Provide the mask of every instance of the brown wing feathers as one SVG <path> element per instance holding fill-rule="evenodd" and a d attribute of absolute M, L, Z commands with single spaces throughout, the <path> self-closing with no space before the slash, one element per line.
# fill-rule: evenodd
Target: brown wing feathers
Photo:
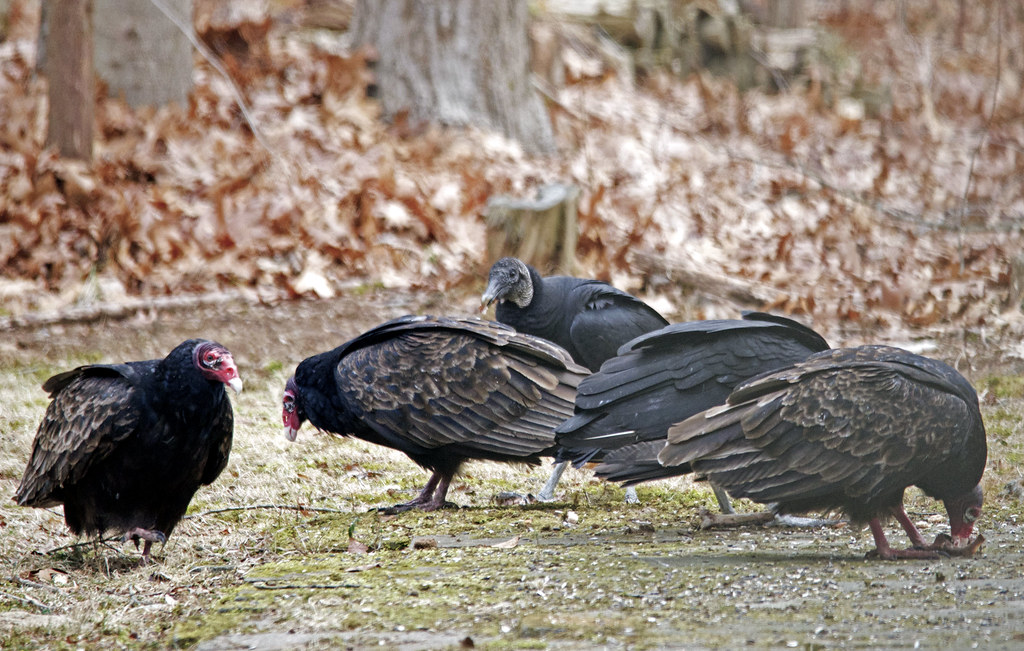
<path fill-rule="evenodd" d="M 422 447 L 430 449 L 456 444 L 483 451 L 530 455 L 553 446 L 553 429 L 570 413 L 580 373 L 551 368 L 549 360 L 559 358 L 549 345 L 538 346 L 541 361 L 532 356 L 534 340 L 502 328 L 496 337 L 490 326 L 467 320 L 459 325 L 471 325 L 473 330 L 450 332 L 434 329 L 404 333 L 371 347 L 356 350 L 341 359 L 338 376 L 348 376 L 351 368 L 359 368 L 360 383 L 346 383 L 342 390 L 357 400 L 374 418 Z"/>
<path fill-rule="evenodd" d="M 31 457 L 15 499 L 20 505 L 45 507 L 59 504 L 63 501 L 59 493 L 63 485 L 78 481 L 93 465 L 107 456 L 123 438 L 131 433 L 137 422 L 137 413 L 124 407 L 131 401 L 131 387 L 117 376 L 91 376 L 70 372 L 62 375 L 64 389 L 56 394 L 47 408 L 35 439 Z"/>
<path fill-rule="evenodd" d="M 694 471 L 704 473 L 737 496 L 745 496 L 763 502 L 796 501 L 802 506 L 819 499 L 823 508 L 842 507 L 845 503 L 889 499 L 909 485 L 928 480 L 930 486 L 943 480 L 935 477 L 936 469 L 955 460 L 968 441 L 981 437 L 975 445 L 985 446 L 975 395 L 959 374 L 941 363 L 885 346 L 824 352 L 790 368 L 749 382 L 733 392 L 727 405 L 702 412 L 670 428 L 667 443 L 659 458 L 664 465 L 691 464 Z M 961 479 L 969 484 L 975 477 Z"/>

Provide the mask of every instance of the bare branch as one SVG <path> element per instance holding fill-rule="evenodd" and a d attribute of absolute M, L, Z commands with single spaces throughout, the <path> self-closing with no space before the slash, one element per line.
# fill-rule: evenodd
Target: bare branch
<path fill-rule="evenodd" d="M 962 215 L 966 213 L 968 206 L 965 199 L 962 209 L 960 220 L 956 223 L 929 221 L 920 213 L 913 213 L 883 205 L 881 201 L 867 197 L 831 183 L 822 176 L 799 163 L 791 161 L 781 162 L 755 158 L 741 154 L 725 148 L 724 152 L 730 159 L 772 169 L 778 169 L 797 173 L 832 193 L 852 202 L 865 206 L 892 220 L 911 224 L 931 230 L 983 233 L 1004 232 L 1018 232 L 1024 224 L 1024 216 L 1007 218 L 998 226 L 968 226 L 963 223 Z M 710 143 L 704 141 L 705 146 L 715 149 Z"/>
<path fill-rule="evenodd" d="M 247 299 L 241 292 L 216 292 L 201 295 L 181 296 L 163 296 L 147 298 L 125 298 L 116 303 L 103 302 L 85 306 L 78 306 L 56 312 L 27 314 L 0 318 L 0 331 L 30 327 L 37 327 L 65 323 L 83 323 L 109 318 L 124 318 L 141 311 L 168 309 L 192 308 L 204 305 L 222 304 L 228 301 Z"/>
<path fill-rule="evenodd" d="M 196 518 L 221 513 L 238 511 L 261 510 L 292 510 L 304 512 L 347 514 L 352 515 L 351 511 L 322 507 L 316 507 L 297 505 L 275 504 L 258 504 L 233 507 L 228 507 L 210 510 L 200 513 L 189 515 L 182 519 Z"/>
<path fill-rule="evenodd" d="M 985 122 L 984 128 L 971 154 L 967 176 L 960 206 L 957 212 L 958 218 L 958 245 L 960 252 L 960 267 L 962 272 L 965 265 L 963 251 L 963 227 L 966 217 L 968 194 L 973 181 L 974 169 L 979 152 L 989 135 L 991 122 L 997 105 L 1002 69 L 1002 59 L 1001 55 L 1003 26 L 1003 3 L 998 3 L 997 8 L 996 74 L 993 86 L 990 110 Z"/>
<path fill-rule="evenodd" d="M 41 602 L 30 597 L 9 594 L 4 592 L 0 592 L 0 599 L 6 599 L 23 603 L 34 607 L 45 613 L 51 612 L 51 608 Z"/>

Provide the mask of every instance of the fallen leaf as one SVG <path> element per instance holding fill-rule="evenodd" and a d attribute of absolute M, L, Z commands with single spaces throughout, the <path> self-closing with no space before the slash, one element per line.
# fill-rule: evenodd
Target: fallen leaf
<path fill-rule="evenodd" d="M 368 553 L 369 549 L 367 545 L 359 541 L 354 538 L 349 538 L 348 546 L 347 550 L 349 553 L 362 554 Z"/>
<path fill-rule="evenodd" d="M 520 536 L 518 535 L 507 540 L 489 545 L 493 548 L 506 549 L 510 549 L 515 547 L 519 544 Z"/>

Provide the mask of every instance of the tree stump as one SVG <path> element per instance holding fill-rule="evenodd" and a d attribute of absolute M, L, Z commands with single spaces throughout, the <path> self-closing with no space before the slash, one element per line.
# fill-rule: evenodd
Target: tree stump
<path fill-rule="evenodd" d="M 522 199 L 505 196 L 493 196 L 488 201 L 485 216 L 487 231 L 487 257 L 488 265 L 504 256 L 516 257 L 545 272 L 557 270 L 570 275 L 574 266 L 577 240 L 577 205 L 579 190 L 573 185 L 554 184 L 541 187 L 535 199 Z"/>

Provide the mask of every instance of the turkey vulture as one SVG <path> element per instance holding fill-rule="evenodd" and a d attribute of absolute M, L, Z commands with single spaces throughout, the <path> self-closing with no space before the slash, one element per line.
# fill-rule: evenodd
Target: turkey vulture
<path fill-rule="evenodd" d="M 491 268 L 487 287 L 482 297 L 484 308 L 497 301 L 495 316 L 497 321 L 512 326 L 518 331 L 544 338 L 566 349 L 577 363 L 597 371 L 606 360 L 614 356 L 619 347 L 637 336 L 667 326 L 668 322 L 656 311 L 637 298 L 600 281 L 563 276 L 541 277 L 536 269 L 513 257 L 506 257 L 497 261 Z M 550 500 L 566 464 L 557 465 L 538 497 L 543 500 Z"/>
<path fill-rule="evenodd" d="M 796 513 L 818 510 L 840 510 L 855 523 L 869 523 L 878 556 L 884 559 L 934 557 L 938 550 L 957 551 L 967 543 L 982 507 L 981 481 L 987 454 L 985 433 L 976 393 L 967 380 L 948 365 L 889 346 L 864 346 L 820 352 L 804 361 L 751 380 L 732 391 L 727 404 L 699 413 L 669 429 L 668 442 L 658 458 L 666 467 L 687 465 L 735 495 L 774 505 L 777 513 Z M 927 544 L 902 507 L 903 493 L 912 484 L 945 504 L 951 528 L 951 542 Z M 907 533 L 914 547 L 905 551 L 890 548 L 879 520 L 892 514 Z"/>
<path fill-rule="evenodd" d="M 178 345 L 164 359 L 84 366 L 50 377 L 43 386 L 52 399 L 36 434 L 29 462 L 13 499 L 21 506 L 48 507 L 63 504 L 66 524 L 75 535 L 101 535 L 111 530 L 124 534 L 124 540 L 145 541 L 140 564 L 148 563 L 152 542 L 164 543 L 184 514 L 199 485 L 212 483 L 226 466 L 232 442 L 233 412 L 223 384 L 239 392 L 243 386 L 232 356 L 223 345 L 193 338 Z"/>
<path fill-rule="evenodd" d="M 288 439 L 294 440 L 302 423 L 308 419 L 317 429 L 358 438 L 404 452 L 415 462 L 433 473 L 417 499 L 390 508 L 391 513 L 417 508 L 428 511 L 443 507 L 450 482 L 466 459 L 482 459 L 507 462 L 538 463 L 541 456 L 554 454 L 554 427 L 571 414 L 577 386 L 588 371 L 574 364 L 565 351 L 544 340 L 521 333 L 501 324 L 477 319 L 407 316 L 384 323 L 335 349 L 303 360 L 287 383 L 283 401 L 283 419 Z"/>
<path fill-rule="evenodd" d="M 657 461 L 669 427 L 698 412 L 724 403 L 734 387 L 751 377 L 801 361 L 816 352 L 830 348 L 819 334 L 794 320 L 758 312 L 746 312 L 742 320 L 711 320 L 674 324 L 634 339 L 620 349 L 619 354 L 604 364 L 600 371 L 585 379 L 579 387 L 574 416 L 558 427 L 557 441 L 564 449 L 558 454 L 579 464 L 598 456 L 604 461 L 596 470 L 598 476 L 629 485 L 688 473 L 689 467 L 664 467 Z M 722 508 L 728 507 L 728 499 L 721 495 Z"/>

